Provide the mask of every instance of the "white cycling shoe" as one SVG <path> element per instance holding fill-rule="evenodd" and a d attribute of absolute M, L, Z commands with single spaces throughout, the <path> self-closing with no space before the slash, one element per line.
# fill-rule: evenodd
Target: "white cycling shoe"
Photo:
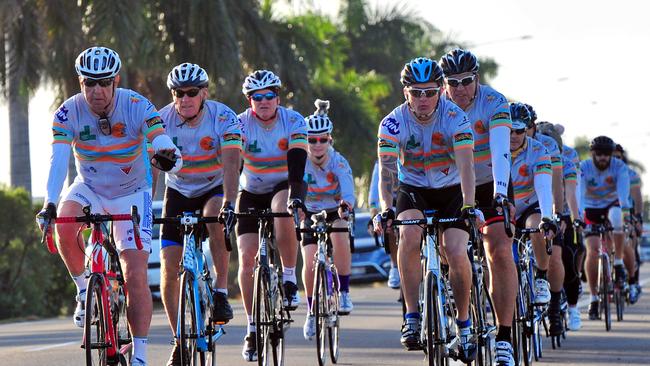
<path fill-rule="evenodd" d="M 84 328 L 85 324 L 85 306 L 86 290 L 82 290 L 76 297 L 77 304 L 74 313 L 73 319 L 74 323 L 77 327 Z"/>
<path fill-rule="evenodd" d="M 308 314 L 305 321 L 303 328 L 303 335 L 305 340 L 309 341 L 313 340 L 314 337 L 316 332 L 315 327 L 315 319 L 314 315 L 312 315 Z"/>

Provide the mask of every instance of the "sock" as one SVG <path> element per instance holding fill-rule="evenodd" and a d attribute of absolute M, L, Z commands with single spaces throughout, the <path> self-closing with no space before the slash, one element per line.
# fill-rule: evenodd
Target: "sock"
<path fill-rule="evenodd" d="M 542 270 L 538 268 L 537 269 L 535 277 L 537 279 L 547 279 L 547 270 Z"/>
<path fill-rule="evenodd" d="M 419 319 L 420 317 L 420 313 L 418 312 L 415 312 L 411 313 L 407 313 L 405 314 L 405 318 L 406 320 L 411 319 Z"/>
<path fill-rule="evenodd" d="M 217 287 L 216 292 L 221 293 L 227 296 L 226 297 L 228 296 L 228 289 L 226 288 L 218 288 Z"/>
<path fill-rule="evenodd" d="M 503 341 L 510 343 L 511 343 L 511 326 L 500 326 L 502 325 L 498 326 L 498 331 L 496 337 L 496 342 Z"/>
<path fill-rule="evenodd" d="M 468 319 L 463 321 L 457 320 L 456 319 L 456 323 L 458 327 L 459 328 L 466 328 L 471 326 L 471 321 L 468 317 Z"/>
<path fill-rule="evenodd" d="M 256 326 L 252 315 L 247 315 L 247 323 L 248 321 L 247 329 L 247 333 L 250 334 L 256 331 Z"/>
<path fill-rule="evenodd" d="M 134 335 L 133 340 L 133 358 L 135 359 L 139 359 L 145 362 L 146 362 L 147 358 L 147 347 L 148 341 L 147 337 L 135 337 Z"/>
<path fill-rule="evenodd" d="M 619 258 L 615 258 L 614 263 L 615 266 L 620 266 L 618 265 L 623 266 L 624 264 L 623 259 Z"/>
<path fill-rule="evenodd" d="M 87 287 L 86 271 L 84 270 L 80 275 L 76 276 L 71 275 L 72 278 L 77 288 L 77 294 L 81 294 L 80 293 L 85 291 Z"/>
<path fill-rule="evenodd" d="M 339 292 L 349 292 L 349 289 L 350 275 L 338 275 L 340 286 Z"/>
<path fill-rule="evenodd" d="M 597 295 L 591 295 L 591 300 L 592 304 L 594 302 L 599 302 L 599 296 Z"/>
<path fill-rule="evenodd" d="M 309 296 L 307 298 L 308 310 L 311 310 L 313 297 Z"/>
<path fill-rule="evenodd" d="M 550 291 L 551 295 L 550 306 L 556 306 L 558 309 L 560 305 L 561 294 L 561 291 L 556 292 L 552 291 Z"/>
<path fill-rule="evenodd" d="M 393 269 L 393 268 L 397 269 L 398 267 L 396 263 L 393 263 L 391 260 L 390 264 L 390 268 Z"/>
<path fill-rule="evenodd" d="M 283 282 L 292 282 L 297 285 L 297 280 L 295 268 L 297 267 L 293 266 L 295 267 L 284 267 L 283 270 Z"/>

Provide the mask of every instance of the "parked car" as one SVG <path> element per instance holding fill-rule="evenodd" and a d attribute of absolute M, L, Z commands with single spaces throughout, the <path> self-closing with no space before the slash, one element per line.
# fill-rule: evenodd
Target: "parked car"
<path fill-rule="evenodd" d="M 641 239 L 639 248 L 639 252 L 640 258 L 642 262 L 650 262 L 650 224 L 643 224 L 643 233 Z"/>
<path fill-rule="evenodd" d="M 357 212 L 355 215 L 355 251 L 352 255 L 352 262 L 351 281 L 356 282 L 361 282 L 382 281 L 387 279 L 390 268 L 390 257 L 385 251 L 383 247 L 377 247 L 375 243 L 374 237 L 369 234 L 367 230 L 367 224 L 370 219 L 370 214 L 367 212 Z"/>

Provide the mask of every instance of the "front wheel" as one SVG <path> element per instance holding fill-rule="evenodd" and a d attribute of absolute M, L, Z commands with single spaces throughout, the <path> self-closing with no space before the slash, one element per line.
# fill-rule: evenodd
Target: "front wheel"
<path fill-rule="evenodd" d="M 322 263 L 318 263 L 315 273 L 316 277 L 314 284 L 314 290 L 313 294 L 312 309 L 315 321 L 316 341 L 317 357 L 319 366 L 323 366 L 325 363 L 326 345 L 328 322 L 328 282 L 325 267 Z"/>
<path fill-rule="evenodd" d="M 600 264 L 599 282 L 600 304 L 600 311 L 603 316 L 605 321 L 606 331 L 611 331 L 611 320 L 610 297 L 610 288 L 611 284 L 610 281 L 609 264 L 607 258 L 601 255 Z"/>
<path fill-rule="evenodd" d="M 193 288 L 193 275 L 189 272 L 184 272 L 181 276 L 179 306 L 179 327 L 177 336 L 181 345 L 181 365 L 186 366 L 183 360 L 190 360 L 187 366 L 194 365 L 205 365 L 205 355 L 202 353 L 198 354 L 197 343 L 197 322 L 195 309 L 197 299 L 195 299 Z M 183 354 L 186 349 L 189 355 Z"/>
<path fill-rule="evenodd" d="M 446 356 L 444 351 L 444 347 L 442 335 L 442 329 L 440 317 L 440 300 L 438 294 L 438 283 L 435 275 L 431 272 L 427 272 L 425 280 L 424 292 L 425 300 L 424 309 L 425 309 L 423 329 L 425 337 L 425 349 L 429 366 L 441 366 L 446 364 Z"/>
<path fill-rule="evenodd" d="M 95 274 L 89 278 L 88 283 L 85 302 L 85 315 L 84 338 L 83 346 L 85 350 L 87 366 L 104 366 L 108 365 L 107 354 L 108 345 L 107 335 L 106 311 L 102 299 L 103 277 Z"/>
<path fill-rule="evenodd" d="M 330 326 L 328 329 L 329 346 L 332 363 L 336 364 L 338 362 L 339 352 L 340 322 L 340 317 L 338 311 L 340 304 L 339 292 L 340 286 L 338 279 L 338 274 L 335 267 L 331 265 L 332 285 L 330 303 L 330 314 L 331 312 Z"/>

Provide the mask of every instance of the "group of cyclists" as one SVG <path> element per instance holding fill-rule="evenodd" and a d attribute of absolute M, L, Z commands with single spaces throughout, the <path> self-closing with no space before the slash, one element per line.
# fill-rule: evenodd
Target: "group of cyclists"
<path fill-rule="evenodd" d="M 580 162 L 576 151 L 562 143 L 563 126 L 537 121 L 531 105 L 508 101 L 501 93 L 480 82 L 478 59 L 468 50 L 454 49 L 437 61 L 421 56 L 406 63 L 400 75 L 405 101 L 379 122 L 375 183 L 370 190 L 371 230 L 388 233 L 391 250 L 390 287 L 401 289 L 406 310 L 401 329 L 401 342 L 407 350 L 418 349 L 421 317 L 418 301 L 422 229 L 414 225 L 393 230 L 391 221 L 423 218 L 423 210 L 435 209 L 443 217 L 461 217 L 467 220 L 442 225 L 442 243 L 455 303 L 460 357 L 467 364 L 476 358 L 476 340 L 469 311 L 472 276 L 467 251 L 471 220 L 480 226 L 489 270 L 490 292 L 497 323 L 495 363 L 513 366 L 512 327 L 518 276 L 504 219 L 506 209 L 517 228 L 541 228 L 540 233 L 531 235 L 536 262 L 534 303 L 547 306 L 552 335 L 563 331 L 559 313 L 561 292 L 565 291 L 569 306 L 569 330 L 580 329 L 580 314 L 577 308 L 580 284 L 582 244 L 572 230 L 581 231 L 580 223 L 592 224 L 608 220 L 613 228 L 616 281 L 628 283 L 631 303 L 639 297 L 638 264 L 626 231 L 627 223 L 643 223 L 639 175 L 626 165 L 624 149 L 603 135 L 591 141 L 591 159 Z M 281 105 L 281 79 L 270 70 L 255 70 L 243 80 L 242 92 L 250 106 L 239 115 L 223 103 L 209 99 L 207 72 L 197 64 L 183 62 L 168 73 L 167 84 L 173 101 L 159 111 L 149 100 L 132 90 L 119 88 L 121 63 L 118 53 L 106 47 L 92 47 L 80 53 L 75 63 L 81 92 L 66 100 L 54 114 L 52 154 L 45 203 L 39 219 L 81 215 L 83 207 L 90 206 L 93 213 L 125 213 L 134 205 L 141 214 L 139 229 L 143 250 L 136 249 L 130 223 L 115 223 L 115 240 L 128 289 L 127 314 L 133 341 L 132 366 L 147 365 L 147 337 L 153 311 L 147 279 L 147 259 L 151 249 L 152 215 L 152 190 L 158 183 L 159 172 L 165 172 L 164 218 L 198 211 L 204 216 L 220 216 L 220 223 L 206 224 L 216 277 L 213 313 L 216 321 L 227 322 L 234 317 L 227 297 L 229 256 L 223 232 L 235 229 L 239 260 L 238 280 L 248 323 L 241 356 L 249 363 L 257 359 L 253 310 L 253 274 L 258 246 L 258 224 L 254 218 L 235 218 L 237 213 L 259 208 L 298 215 L 307 227 L 312 214 L 325 210 L 332 227 L 344 227 L 356 201 L 352 171 L 346 159 L 333 148 L 333 123 L 328 116 L 329 102 L 317 99 L 315 112 L 307 117 Z M 173 336 L 176 331 L 182 237 L 176 225 L 161 225 L 161 296 Z M 74 323 L 83 328 L 85 313 L 86 272 L 83 241 L 76 225 L 56 225 L 57 247 L 77 289 Z M 299 245 L 292 217 L 274 218 L 274 233 L 282 266 L 283 306 L 293 312 L 300 303 L 296 268 Z M 340 315 L 353 311 L 349 287 L 351 268 L 349 239 L 346 233 L 332 233 L 331 239 L 340 287 Z M 303 235 L 301 242 L 307 313 L 302 333 L 307 340 L 315 336 L 315 320 L 311 308 L 315 238 Z M 597 237 L 586 235 L 585 271 L 593 301 L 589 310 L 590 318 L 597 316 Z M 78 175 L 73 183 L 62 193 L 70 151 L 74 151 Z M 167 365 L 181 365 L 182 344 L 175 342 Z M 549 256 L 545 243 L 550 239 L 555 247 Z"/>

